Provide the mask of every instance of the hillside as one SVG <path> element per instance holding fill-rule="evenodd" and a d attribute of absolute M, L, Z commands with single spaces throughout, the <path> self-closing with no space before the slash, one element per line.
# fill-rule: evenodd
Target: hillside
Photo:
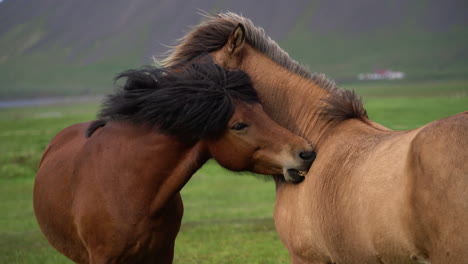
<path fill-rule="evenodd" d="M 211 12 L 230 11 L 241 13 L 266 29 L 267 33 L 296 59 L 307 65 L 314 71 L 323 72 L 342 83 L 354 81 L 357 73 L 387 68 L 406 72 L 409 79 L 463 79 L 468 77 L 468 2 L 464 0 L 440 1 L 436 0 L 390 1 L 361 0 L 261 1 L 240 0 L 236 1 L 208 0 L 191 1 L 173 0 L 152 1 L 148 0 L 127 1 L 121 0 L 110 1 L 72 0 L 4 0 L 0 5 L 0 98 L 29 97 L 61 95 L 101 94 L 111 90 L 113 77 L 120 71 L 150 63 L 153 56 L 163 53 L 167 48 L 163 45 L 171 45 L 188 30 L 188 26 L 196 24 L 201 20 L 198 9 Z"/>

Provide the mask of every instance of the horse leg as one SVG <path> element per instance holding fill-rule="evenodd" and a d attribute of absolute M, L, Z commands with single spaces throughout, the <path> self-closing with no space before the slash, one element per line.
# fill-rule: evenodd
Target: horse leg
<path fill-rule="evenodd" d="M 151 245 L 151 255 L 146 263 L 156 263 L 169 264 L 173 263 L 175 243 L 176 237 L 180 229 L 181 221 L 183 213 L 183 202 L 180 193 L 176 193 L 166 204 L 164 208 L 161 209 L 157 216 L 154 216 L 154 221 L 158 221 L 158 226 L 160 226 L 154 235 L 155 239 L 153 240 L 154 244 Z"/>

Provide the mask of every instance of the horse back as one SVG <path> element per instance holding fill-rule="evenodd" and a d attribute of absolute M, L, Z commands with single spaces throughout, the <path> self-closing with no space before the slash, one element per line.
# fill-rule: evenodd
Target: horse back
<path fill-rule="evenodd" d="M 414 232 L 416 242 L 429 256 L 430 260 L 442 260 L 446 263 L 460 263 L 468 258 L 468 209 L 468 111 L 456 115 L 435 121 L 423 127 L 413 140 L 410 147 L 408 169 L 413 180 L 413 190 L 411 196 L 415 222 L 414 229 L 420 232 Z M 437 254 L 431 256 L 431 252 Z"/>
<path fill-rule="evenodd" d="M 91 122 L 86 122 L 84 123 L 80 123 L 72 125 L 64 129 L 57 134 L 51 141 L 47 146 L 43 153 L 40 161 L 39 166 L 40 168 L 45 158 L 50 151 L 54 152 L 58 150 L 58 148 L 62 148 L 67 147 L 70 145 L 78 143 L 78 141 L 85 141 L 85 132 Z"/>

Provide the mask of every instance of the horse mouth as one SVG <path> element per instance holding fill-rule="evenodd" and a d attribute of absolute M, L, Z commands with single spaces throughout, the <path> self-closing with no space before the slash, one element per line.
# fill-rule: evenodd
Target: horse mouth
<path fill-rule="evenodd" d="M 294 169 L 287 169 L 284 174 L 284 177 L 286 181 L 296 184 L 300 183 L 305 179 L 306 171 Z"/>

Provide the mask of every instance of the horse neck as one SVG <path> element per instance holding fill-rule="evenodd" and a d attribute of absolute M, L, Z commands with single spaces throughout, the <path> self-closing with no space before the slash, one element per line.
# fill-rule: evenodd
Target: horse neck
<path fill-rule="evenodd" d="M 161 159 L 163 163 L 167 162 L 169 165 L 163 165 L 161 170 L 156 174 L 164 176 L 161 178 L 156 180 L 159 184 L 156 194 L 151 205 L 151 211 L 156 212 L 161 208 L 177 193 L 182 189 L 192 176 L 210 157 L 204 144 L 200 142 L 188 145 L 181 142 L 175 142 L 169 141 L 170 149 L 167 153 L 156 153 L 165 157 Z"/>
<path fill-rule="evenodd" d="M 329 91 L 320 87 L 312 81 L 290 72 L 251 47 L 242 61 L 240 68 L 248 73 L 259 96 L 265 111 L 274 121 L 298 135 L 305 137 L 315 143 L 322 139 L 329 128 L 333 126 L 333 121 L 320 118 L 320 112 L 326 104 L 323 99 L 329 95 Z"/>

